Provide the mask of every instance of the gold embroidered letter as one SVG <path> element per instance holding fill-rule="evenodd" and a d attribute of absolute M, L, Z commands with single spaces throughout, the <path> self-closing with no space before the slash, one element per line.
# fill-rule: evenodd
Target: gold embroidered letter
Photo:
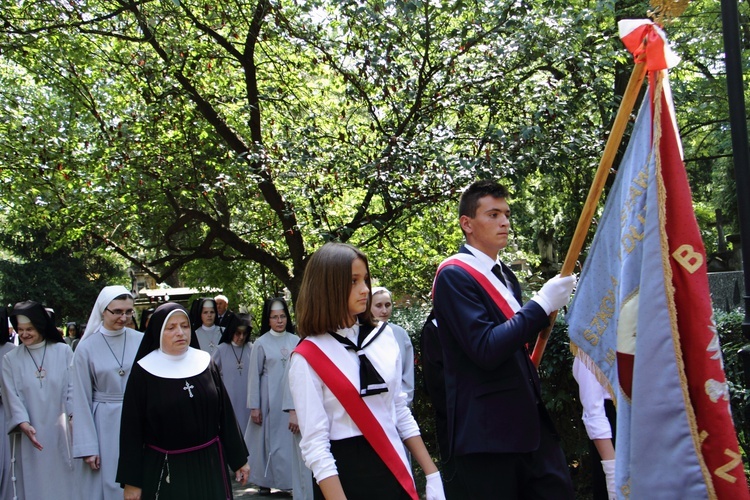
<path fill-rule="evenodd" d="M 732 483 L 736 482 L 737 478 L 727 473 L 731 471 L 741 463 L 741 456 L 733 451 L 725 448 L 724 454 L 731 458 L 730 462 L 716 469 L 715 474 L 719 477 Z"/>
<path fill-rule="evenodd" d="M 585 339 L 589 341 L 589 342 L 592 346 L 596 346 L 599 342 L 599 338 L 592 330 L 587 328 L 582 334 Z"/>
<path fill-rule="evenodd" d="M 672 254 L 673 258 L 691 274 L 695 272 L 703 263 L 703 255 L 694 251 L 692 246 L 687 244 L 683 244 Z"/>
<path fill-rule="evenodd" d="M 635 248 L 637 242 L 642 240 L 644 236 L 644 233 L 639 233 L 636 227 L 632 225 L 628 228 L 630 232 L 624 235 L 622 239 L 622 243 L 627 253 L 632 252 Z"/>

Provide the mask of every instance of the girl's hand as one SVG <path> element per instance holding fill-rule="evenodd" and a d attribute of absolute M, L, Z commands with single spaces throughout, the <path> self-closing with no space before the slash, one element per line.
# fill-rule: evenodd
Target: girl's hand
<path fill-rule="evenodd" d="M 261 409 L 251 409 L 251 419 L 254 424 L 258 425 L 262 425 L 262 416 L 260 410 Z"/>
<path fill-rule="evenodd" d="M 426 500 L 445 500 L 445 496 L 442 482 L 440 473 L 439 471 L 425 476 L 426 480 Z"/>

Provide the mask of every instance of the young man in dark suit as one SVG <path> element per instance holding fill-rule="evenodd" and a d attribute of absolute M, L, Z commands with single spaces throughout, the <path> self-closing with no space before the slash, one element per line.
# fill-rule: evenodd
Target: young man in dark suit
<path fill-rule="evenodd" d="M 538 374 L 529 357 L 527 346 L 549 322 L 548 315 L 567 303 L 576 283 L 575 276 L 551 278 L 527 304 L 522 305 L 520 286 L 513 272 L 498 259 L 498 253 L 507 245 L 510 225 L 510 211 L 507 190 L 496 182 L 484 180 L 473 183 L 462 195 L 459 205 L 459 222 L 467 241 L 459 252 L 442 263 L 437 274 L 433 291 L 434 307 L 443 354 L 449 452 L 456 465 L 456 475 L 444 479 L 457 481 L 470 498 L 540 498 L 573 498 L 572 486 L 564 454 L 542 400 Z"/>

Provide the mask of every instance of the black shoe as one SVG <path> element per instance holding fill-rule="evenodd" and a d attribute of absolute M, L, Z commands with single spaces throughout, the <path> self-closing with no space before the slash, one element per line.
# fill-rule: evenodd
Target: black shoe
<path fill-rule="evenodd" d="M 271 489 L 269 488 L 263 487 L 259 487 L 259 495 L 262 496 L 267 496 L 271 495 Z"/>

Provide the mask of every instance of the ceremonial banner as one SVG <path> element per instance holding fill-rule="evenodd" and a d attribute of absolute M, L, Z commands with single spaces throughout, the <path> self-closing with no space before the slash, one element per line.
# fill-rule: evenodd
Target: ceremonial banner
<path fill-rule="evenodd" d="M 682 159 L 666 72 L 659 70 L 640 110 L 628 147 L 608 198 L 567 318 L 572 349 L 610 391 L 617 405 L 616 479 L 618 498 L 705 498 L 750 499 L 729 405 L 728 390 L 713 316 L 707 280 L 705 251 L 692 207 L 691 196 Z"/>

